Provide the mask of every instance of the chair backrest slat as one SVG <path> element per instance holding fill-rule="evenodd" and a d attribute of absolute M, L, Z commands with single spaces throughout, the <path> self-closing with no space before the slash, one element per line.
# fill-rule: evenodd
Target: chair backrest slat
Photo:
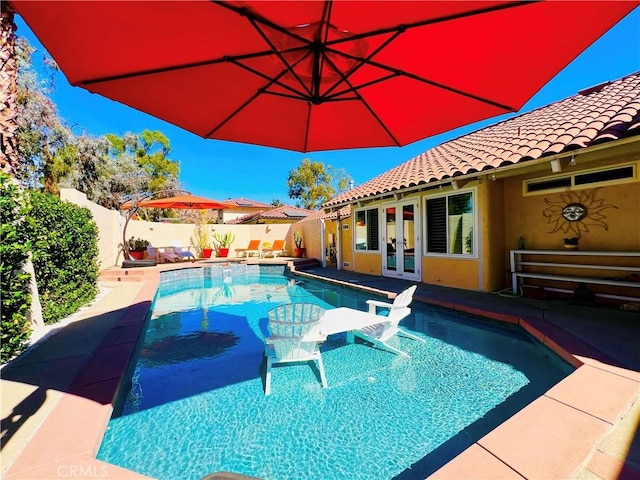
<path fill-rule="evenodd" d="M 324 309 L 318 305 L 305 303 L 296 303 L 278 306 L 268 312 L 270 340 L 273 343 L 277 358 L 285 359 L 307 358 L 319 349 L 317 337 L 319 331 L 320 319 L 324 313 Z"/>

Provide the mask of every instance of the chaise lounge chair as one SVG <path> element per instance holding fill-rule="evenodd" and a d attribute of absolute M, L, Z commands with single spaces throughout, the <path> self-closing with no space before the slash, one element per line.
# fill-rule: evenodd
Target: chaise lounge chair
<path fill-rule="evenodd" d="M 267 247 L 263 246 L 262 251 L 262 256 L 272 255 L 275 259 L 277 256 L 285 253 L 285 248 L 286 240 L 274 240 L 272 247 Z"/>
<path fill-rule="evenodd" d="M 235 251 L 237 257 L 245 257 L 247 258 L 251 256 L 251 254 L 256 254 L 261 255 L 260 240 L 250 240 L 249 245 L 245 248 L 236 248 Z"/>
<path fill-rule="evenodd" d="M 317 361 L 322 387 L 328 388 L 320 351 L 320 343 L 327 339 L 319 333 L 320 320 L 324 312 L 323 308 L 314 304 L 297 303 L 278 306 L 268 312 L 270 336 L 265 339 L 265 355 L 267 360 L 264 391 L 265 395 L 270 395 L 271 370 L 273 365 L 285 363 Z"/>
<path fill-rule="evenodd" d="M 171 242 L 172 248 L 171 246 L 171 251 L 179 257 L 181 261 L 191 260 L 192 262 L 196 260 L 194 253 L 190 251 L 190 247 L 182 247 L 181 242 L 176 240 Z"/>
<path fill-rule="evenodd" d="M 342 332 L 347 332 L 347 341 L 353 342 L 353 335 L 357 336 L 381 348 L 406 357 L 410 357 L 407 353 L 395 347 L 391 346 L 388 342 L 395 334 L 423 342 L 425 340 L 400 328 L 398 323 L 411 313 L 410 304 L 417 286 L 414 285 L 396 296 L 392 304 L 375 300 L 368 300 L 369 311 L 365 312 L 345 307 L 337 308 L 326 312 L 321 322 L 321 334 L 326 335 Z M 380 315 L 377 311 L 378 307 L 388 309 L 388 316 Z"/>
<path fill-rule="evenodd" d="M 168 251 L 162 251 L 159 249 L 150 245 L 147 248 L 148 258 L 154 260 L 158 263 L 175 262 L 180 261 L 180 257 L 176 254 L 172 252 Z"/>

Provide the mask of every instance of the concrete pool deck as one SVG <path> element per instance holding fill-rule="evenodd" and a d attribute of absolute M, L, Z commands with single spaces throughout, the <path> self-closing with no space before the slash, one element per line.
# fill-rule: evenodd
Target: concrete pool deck
<path fill-rule="evenodd" d="M 563 301 L 548 301 L 518 298 L 419 284 L 416 300 L 519 325 L 575 367 L 576 371 L 430 476 L 435 479 L 492 479 L 496 478 L 531 479 L 573 479 L 580 480 L 640 478 L 640 401 L 640 313 L 622 311 L 609 308 L 576 306 Z M 142 475 L 99 461 L 95 457 L 113 409 L 113 402 L 142 332 L 162 270 L 199 266 L 195 263 L 132 269 L 112 269 L 102 276 L 101 285 L 107 292 L 80 313 L 74 321 L 4 367 L 1 372 L 2 447 L 2 476 L 8 479 L 78 478 L 147 478 Z M 399 292 L 412 282 L 331 269 L 315 268 L 298 274 L 381 292 Z"/>

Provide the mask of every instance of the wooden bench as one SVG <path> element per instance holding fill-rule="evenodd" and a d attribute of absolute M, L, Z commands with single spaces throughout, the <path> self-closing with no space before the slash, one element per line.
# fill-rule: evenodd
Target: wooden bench
<path fill-rule="evenodd" d="M 596 284 L 621 287 L 640 288 L 640 282 L 611 276 L 598 277 L 585 275 L 549 273 L 542 271 L 528 271 L 527 267 L 538 267 L 543 270 L 547 268 L 557 269 L 581 269 L 606 272 L 623 272 L 623 277 L 640 272 L 640 266 L 622 265 L 616 264 L 609 259 L 616 258 L 640 258 L 640 251 L 621 251 L 535 250 L 510 250 L 510 271 L 512 278 L 512 285 L 513 293 L 517 294 L 521 283 L 520 279 L 527 278 L 589 284 Z M 560 262 L 522 260 L 523 256 L 531 257 L 536 255 L 550 257 L 557 256 Z M 582 263 L 566 263 L 567 257 L 583 257 L 587 261 Z M 589 263 L 589 256 L 593 259 L 598 258 L 598 262 Z"/>

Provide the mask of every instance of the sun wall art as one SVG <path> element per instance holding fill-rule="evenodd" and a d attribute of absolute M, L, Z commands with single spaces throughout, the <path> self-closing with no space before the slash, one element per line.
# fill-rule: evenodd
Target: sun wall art
<path fill-rule="evenodd" d="M 599 189 L 592 189 L 590 190 L 568 191 L 560 195 L 560 200 L 556 201 L 545 198 L 545 203 L 549 206 L 543 211 L 543 215 L 553 227 L 549 233 L 553 233 L 561 231 L 572 236 L 580 238 L 582 233 L 589 232 L 592 227 L 596 226 L 601 227 L 605 230 L 608 230 L 608 224 L 604 221 L 607 217 L 601 213 L 608 208 L 619 208 L 615 205 L 605 203 L 605 200 L 596 198 Z"/>

